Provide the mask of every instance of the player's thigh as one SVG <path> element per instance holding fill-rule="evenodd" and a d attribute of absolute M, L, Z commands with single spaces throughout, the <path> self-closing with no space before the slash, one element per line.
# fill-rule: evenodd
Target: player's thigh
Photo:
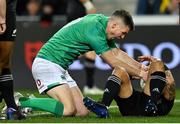
<path fill-rule="evenodd" d="M 124 68 L 120 67 L 115 67 L 112 73 L 112 75 L 115 75 L 120 78 L 121 82 L 119 96 L 121 98 L 127 98 L 132 95 L 133 89 L 131 83 L 130 78 L 128 74 Z"/>
<path fill-rule="evenodd" d="M 48 90 L 55 86 L 63 84 L 68 84 L 70 86 L 69 82 L 70 83 L 71 83 L 76 86 L 77 84 L 73 81 L 74 82 L 70 82 L 66 81 L 69 79 L 66 77 L 66 73 L 67 71 L 62 68 L 62 67 L 57 64 L 45 59 L 40 58 L 36 57 L 32 65 L 32 71 L 33 77 L 36 83 L 37 87 L 39 91 L 39 93 L 43 93 L 43 92 Z"/>
<path fill-rule="evenodd" d="M 58 86 L 57 86 L 47 91 L 46 93 L 53 98 L 58 100 L 65 104 L 65 103 L 70 104 L 74 103 L 73 100 L 71 90 L 67 84 L 63 84 Z"/>
<path fill-rule="evenodd" d="M 147 81 L 145 83 L 144 89 L 144 93 L 150 96 L 150 88 L 151 74 L 158 71 L 162 72 L 166 71 L 164 69 L 164 63 L 161 61 L 155 61 L 157 62 L 152 62 L 150 65 L 148 75 Z"/>
<path fill-rule="evenodd" d="M 69 71 L 66 71 L 65 76 L 67 83 L 71 89 L 72 94 L 74 99 L 74 102 L 76 107 L 77 113 L 76 115 L 79 116 L 84 116 L 88 114 L 88 112 L 86 108 L 83 103 L 83 96 L 80 90 L 75 81 L 70 75 L 68 72 Z"/>
<path fill-rule="evenodd" d="M 0 62 L 1 66 L 5 67 L 3 68 L 9 67 L 11 54 L 12 54 L 13 42 L 9 41 L 0 41 Z"/>
<path fill-rule="evenodd" d="M 133 90 L 132 85 L 128 83 L 129 84 L 125 83 L 127 84 L 122 84 L 120 88 L 119 97 L 123 98 L 127 98 L 131 96 L 133 92 Z"/>
<path fill-rule="evenodd" d="M 79 86 L 74 86 L 76 87 L 72 87 L 71 89 L 74 101 L 76 107 L 77 113 L 76 115 L 79 116 L 86 116 L 88 114 L 88 110 L 87 109 L 84 105 L 83 100 L 83 96 L 79 88 L 77 87 Z"/>

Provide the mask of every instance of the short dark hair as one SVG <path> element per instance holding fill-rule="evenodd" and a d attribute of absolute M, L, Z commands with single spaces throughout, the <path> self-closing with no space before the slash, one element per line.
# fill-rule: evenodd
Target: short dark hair
<path fill-rule="evenodd" d="M 134 30 L 135 29 L 134 24 L 132 17 L 128 11 L 124 10 L 116 10 L 112 15 L 112 16 L 119 17 L 124 21 L 125 25 L 127 25 L 129 27 L 130 31 Z"/>

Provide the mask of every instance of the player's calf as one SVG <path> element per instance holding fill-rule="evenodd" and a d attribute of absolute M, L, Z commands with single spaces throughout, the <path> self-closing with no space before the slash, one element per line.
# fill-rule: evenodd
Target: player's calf
<path fill-rule="evenodd" d="M 119 95 L 121 83 L 129 82 L 127 81 L 129 78 L 129 77 L 125 69 L 119 66 L 117 67 L 115 67 L 113 71 L 111 77 L 110 75 L 106 84 L 105 89 L 102 100 L 101 102 L 106 106 L 110 106 L 111 103 L 114 98 Z"/>
<path fill-rule="evenodd" d="M 164 72 L 160 72 L 158 71 L 153 73 L 152 73 L 150 77 L 151 78 L 150 82 L 150 86 L 151 100 L 156 104 L 160 97 L 166 84 L 166 77 Z"/>

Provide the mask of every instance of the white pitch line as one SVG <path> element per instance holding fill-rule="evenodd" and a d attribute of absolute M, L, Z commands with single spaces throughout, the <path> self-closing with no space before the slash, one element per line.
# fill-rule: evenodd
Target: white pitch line
<path fill-rule="evenodd" d="M 38 113 L 32 113 L 27 115 L 28 117 L 32 117 L 42 115 L 53 115 L 49 112 L 42 112 Z"/>
<path fill-rule="evenodd" d="M 175 103 L 179 103 L 180 101 L 180 99 L 175 99 Z"/>

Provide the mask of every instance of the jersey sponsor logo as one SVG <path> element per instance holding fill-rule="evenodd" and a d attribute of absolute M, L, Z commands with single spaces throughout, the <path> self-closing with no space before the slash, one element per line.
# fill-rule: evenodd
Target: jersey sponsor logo
<path fill-rule="evenodd" d="M 12 35 L 14 38 L 16 35 L 17 29 L 14 29 Z"/>

